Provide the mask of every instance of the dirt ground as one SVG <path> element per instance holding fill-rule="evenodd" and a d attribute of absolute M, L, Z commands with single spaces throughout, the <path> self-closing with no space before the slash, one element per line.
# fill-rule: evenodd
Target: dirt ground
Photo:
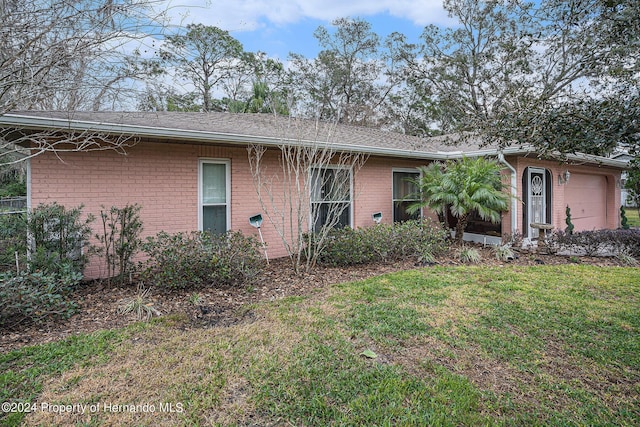
<path fill-rule="evenodd" d="M 289 259 L 278 259 L 271 262 L 259 282 L 253 286 L 193 289 L 180 291 L 169 291 L 151 288 L 148 298 L 160 315 L 179 314 L 186 315 L 192 327 L 220 327 L 229 326 L 244 320 L 252 312 L 242 309 L 249 304 L 267 300 L 273 300 L 294 295 L 304 295 L 314 290 L 336 283 L 356 280 L 396 271 L 418 268 L 430 268 L 410 261 L 364 265 L 340 268 L 318 267 L 310 274 L 294 275 Z M 111 285 L 97 280 L 80 286 L 73 298 L 79 305 L 79 311 L 69 319 L 55 321 L 42 325 L 14 325 L 8 329 L 0 329 L 0 354 L 25 346 L 55 341 L 81 333 L 88 333 L 104 329 L 120 328 L 138 320 L 134 314 L 122 315 L 118 309 L 126 299 L 134 298 L 139 292 L 137 284 L 123 285 Z M 479 265 L 493 266 L 500 265 L 546 265 L 578 263 L 608 266 L 618 266 L 622 264 L 615 258 L 580 258 L 521 252 L 515 260 L 503 263 L 496 259 L 491 249 L 478 247 L 482 256 L 482 261 Z M 453 253 L 438 259 L 436 265 L 460 265 Z"/>

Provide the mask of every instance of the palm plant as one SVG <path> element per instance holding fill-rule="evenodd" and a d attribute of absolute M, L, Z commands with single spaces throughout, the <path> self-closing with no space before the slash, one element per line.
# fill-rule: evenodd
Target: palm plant
<path fill-rule="evenodd" d="M 406 197 L 417 201 L 408 205 L 407 212 L 412 214 L 418 211 L 424 207 L 428 207 L 432 211 L 438 216 L 440 222 L 447 229 L 449 228 L 447 214 L 447 203 L 442 197 L 445 193 L 442 188 L 442 184 L 444 179 L 445 164 L 438 162 L 433 162 L 427 166 L 419 167 L 420 175 L 417 179 L 410 180 L 418 190 L 418 194 L 411 194 Z"/>
<path fill-rule="evenodd" d="M 482 220 L 496 223 L 500 221 L 502 212 L 507 210 L 509 197 L 503 190 L 505 186 L 500 175 L 502 167 L 496 160 L 479 157 L 473 159 L 467 158 L 443 163 L 435 162 L 426 167 L 421 168 L 422 176 L 415 182 L 420 192 L 418 201 L 409 206 L 408 211 L 413 212 L 426 206 L 436 213 L 446 226 L 446 215 L 448 210 L 457 220 L 455 235 L 455 239 L 458 243 L 462 242 L 463 234 L 468 222 L 469 215 L 476 211 Z"/>

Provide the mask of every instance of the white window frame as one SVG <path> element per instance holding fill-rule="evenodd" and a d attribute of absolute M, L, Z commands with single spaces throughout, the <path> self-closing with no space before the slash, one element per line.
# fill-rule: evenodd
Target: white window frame
<path fill-rule="evenodd" d="M 309 218 L 309 230 L 314 230 L 313 205 L 315 203 L 328 203 L 326 202 L 314 202 L 313 199 L 314 188 L 313 175 L 314 170 L 318 169 L 325 170 L 331 169 L 336 170 L 349 170 L 349 201 L 348 201 L 350 209 L 348 226 L 353 228 L 354 220 L 354 179 L 353 168 L 345 165 L 312 165 L 309 171 L 309 179 L 310 183 L 309 188 L 309 201 L 310 205 Z M 332 203 L 344 203 L 347 201 L 335 201 Z"/>
<path fill-rule="evenodd" d="M 419 179 L 423 176 L 420 170 L 416 168 L 392 168 L 391 179 L 391 184 L 392 206 L 392 220 L 394 224 L 396 221 L 395 215 L 395 206 L 397 201 L 401 201 L 403 199 L 394 199 L 394 175 L 396 172 L 401 173 L 408 173 L 417 174 Z M 419 211 L 419 218 L 423 218 L 423 211 L 421 208 Z M 419 198 L 414 200 L 419 201 Z"/>
<path fill-rule="evenodd" d="M 232 225 L 231 216 L 231 163 L 230 159 L 212 159 L 207 158 L 203 159 L 199 159 L 198 166 L 198 230 L 203 232 L 203 208 L 206 206 L 217 206 L 226 205 L 226 231 L 231 230 Z M 225 203 L 203 204 L 203 164 L 225 164 L 225 175 L 226 199 Z"/>

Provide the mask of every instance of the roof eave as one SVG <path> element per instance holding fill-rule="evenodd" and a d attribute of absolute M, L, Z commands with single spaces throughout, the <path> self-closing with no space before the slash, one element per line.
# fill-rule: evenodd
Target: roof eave
<path fill-rule="evenodd" d="M 129 125 L 67 119 L 35 117 L 13 114 L 0 115 L 0 125 L 13 126 L 28 129 L 40 129 L 74 131 L 93 131 L 111 134 L 128 134 L 144 138 L 151 138 L 176 142 L 185 141 L 207 143 L 215 142 L 239 145 L 255 144 L 274 147 L 286 143 L 296 143 L 308 146 L 319 143 L 329 143 L 336 151 L 343 151 L 358 152 L 367 154 L 419 159 L 442 160 L 449 158 L 446 154 L 421 151 L 390 148 L 374 147 L 351 144 L 340 144 L 327 141 L 317 141 L 301 139 L 288 139 L 284 137 L 270 137 L 220 132 L 189 130 L 174 128 L 162 128 L 136 125 Z"/>
<path fill-rule="evenodd" d="M 268 137 L 244 134 L 191 130 L 172 128 L 117 124 L 82 120 L 65 119 L 48 117 L 36 117 L 17 114 L 5 114 L 0 117 L 0 125 L 33 129 L 41 129 L 75 131 L 93 131 L 119 135 L 126 134 L 175 142 L 185 141 L 207 143 L 219 142 L 235 145 L 242 145 L 253 144 L 276 147 L 285 143 L 296 143 L 308 146 L 319 143 L 329 143 L 336 151 L 356 152 L 366 154 L 424 160 L 447 160 L 468 157 L 493 156 L 501 152 L 505 155 L 517 155 L 530 154 L 536 151 L 530 146 L 520 146 L 501 148 L 489 148 L 467 151 L 439 151 L 435 152 L 368 146 L 352 144 L 340 144 L 327 141 L 318 141 L 298 139 L 289 139 L 282 137 Z M 604 157 L 577 153 L 565 156 L 570 160 L 587 162 L 624 169 L 628 167 L 628 162 Z"/>

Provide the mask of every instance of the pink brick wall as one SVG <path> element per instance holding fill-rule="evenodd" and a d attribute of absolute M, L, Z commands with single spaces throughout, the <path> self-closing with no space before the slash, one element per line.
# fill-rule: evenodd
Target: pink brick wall
<path fill-rule="evenodd" d="M 392 183 L 393 170 L 398 169 L 413 169 L 425 165 L 425 161 L 415 161 L 390 158 L 370 157 L 364 167 L 355 174 L 354 181 L 354 188 L 355 208 L 354 217 L 355 227 L 363 227 L 370 226 L 375 224 L 372 218 L 372 214 L 376 212 L 382 212 L 383 216 L 382 222 L 389 224 L 393 222 Z M 425 215 L 432 216 L 426 210 Z"/>
<path fill-rule="evenodd" d="M 62 154 L 60 158 L 49 153 L 31 159 L 31 202 L 34 207 L 41 203 L 59 203 L 72 208 L 83 203 L 85 215 L 91 213 L 98 218 L 102 206 L 108 207 L 137 203 L 142 206 L 141 215 L 144 228 L 143 237 L 152 236 L 161 230 L 170 233 L 196 230 L 198 226 L 198 160 L 228 160 L 231 168 L 231 228 L 257 237 L 257 231 L 247 222 L 250 216 L 262 213 L 264 218 L 262 230 L 270 258 L 286 256 L 287 252 L 276 229 L 261 207 L 250 172 L 246 148 L 202 145 L 155 143 L 146 141 L 132 147 L 125 156 L 113 152 L 73 153 Z M 383 222 L 392 223 L 392 169 L 397 168 L 416 168 L 425 162 L 371 157 L 355 175 L 353 181 L 355 202 L 353 215 L 355 228 L 373 225 L 372 212 L 383 211 Z M 278 152 L 271 150 L 264 155 L 267 177 L 272 179 L 272 193 L 276 196 L 275 205 L 282 209 L 282 201 L 278 199 L 283 191 Z M 87 269 L 86 277 L 102 277 L 107 270 L 101 259 L 94 258 Z M 98 219 L 94 224 L 94 229 L 98 230 Z M 277 215 L 274 220 L 280 222 Z"/>
<path fill-rule="evenodd" d="M 250 216 L 261 212 L 265 220 L 262 229 L 270 258 L 286 256 L 286 251 L 277 232 L 260 205 L 250 172 L 246 148 L 203 145 L 156 143 L 146 141 L 130 149 L 126 156 L 112 152 L 74 153 L 61 154 L 59 158 L 51 153 L 38 156 L 31 160 L 31 203 L 34 208 L 40 203 L 57 202 L 69 207 L 84 205 L 84 212 L 99 216 L 101 205 L 108 207 L 137 203 L 142 206 L 141 215 L 144 227 L 143 236 L 152 236 L 161 230 L 171 233 L 196 230 L 198 226 L 198 167 L 200 159 L 220 159 L 229 161 L 231 169 L 231 228 L 256 237 L 258 232 L 247 222 Z M 356 172 L 353 183 L 355 201 L 353 215 L 354 227 L 373 226 L 372 213 L 382 211 L 384 223 L 391 223 L 393 216 L 392 193 L 392 170 L 397 169 L 417 168 L 426 162 L 408 160 L 370 157 L 362 169 Z M 565 186 L 557 186 L 557 175 L 567 167 L 554 162 L 519 158 L 509 160 L 518 170 L 519 198 L 523 200 L 521 178 L 526 166 L 545 167 L 551 171 L 553 182 L 553 225 L 563 228 L 565 215 Z M 607 202 L 607 222 L 603 227 L 616 228 L 619 223 L 617 211 L 620 204 L 620 195 L 615 185 L 621 174 L 613 169 L 580 166 L 569 166 L 571 173 L 588 172 L 606 175 L 610 197 Z M 279 155 L 274 149 L 265 154 L 264 161 L 270 177 L 280 168 L 278 163 Z M 101 277 L 107 271 L 100 259 L 93 259 L 86 272 L 88 277 Z M 282 193 L 283 181 L 275 179 L 272 193 L 277 196 Z M 510 215 L 506 212 L 503 216 L 503 232 L 510 233 Z M 522 231 L 522 203 L 518 208 L 518 227 Z M 275 204 L 281 208 L 281 202 L 276 199 Z M 97 231 L 98 220 L 93 225 Z M 425 216 L 436 217 L 425 212 Z"/>
<path fill-rule="evenodd" d="M 102 206 L 108 207 L 137 203 L 142 206 L 141 215 L 144 227 L 143 236 L 151 236 L 160 231 L 175 232 L 198 230 L 198 159 L 229 159 L 231 164 L 232 184 L 231 209 L 231 225 L 234 230 L 240 230 L 247 234 L 258 234 L 248 221 L 249 217 L 261 211 L 249 172 L 246 148 L 151 143 L 145 142 L 129 149 L 126 157 L 113 152 L 73 153 L 60 155 L 62 162 L 55 155 L 47 154 L 31 159 L 31 203 L 33 207 L 41 203 L 57 202 L 71 208 L 83 204 L 85 213 L 91 213 L 98 217 Z M 87 277 L 102 277 L 107 270 L 101 261 L 94 258 L 86 271 Z M 269 249 L 273 256 L 285 256 L 282 247 L 272 244 Z M 274 242 L 275 238 L 273 231 L 267 226 L 264 231 L 265 239 Z M 98 228 L 99 220 L 95 220 L 94 229 Z"/>

